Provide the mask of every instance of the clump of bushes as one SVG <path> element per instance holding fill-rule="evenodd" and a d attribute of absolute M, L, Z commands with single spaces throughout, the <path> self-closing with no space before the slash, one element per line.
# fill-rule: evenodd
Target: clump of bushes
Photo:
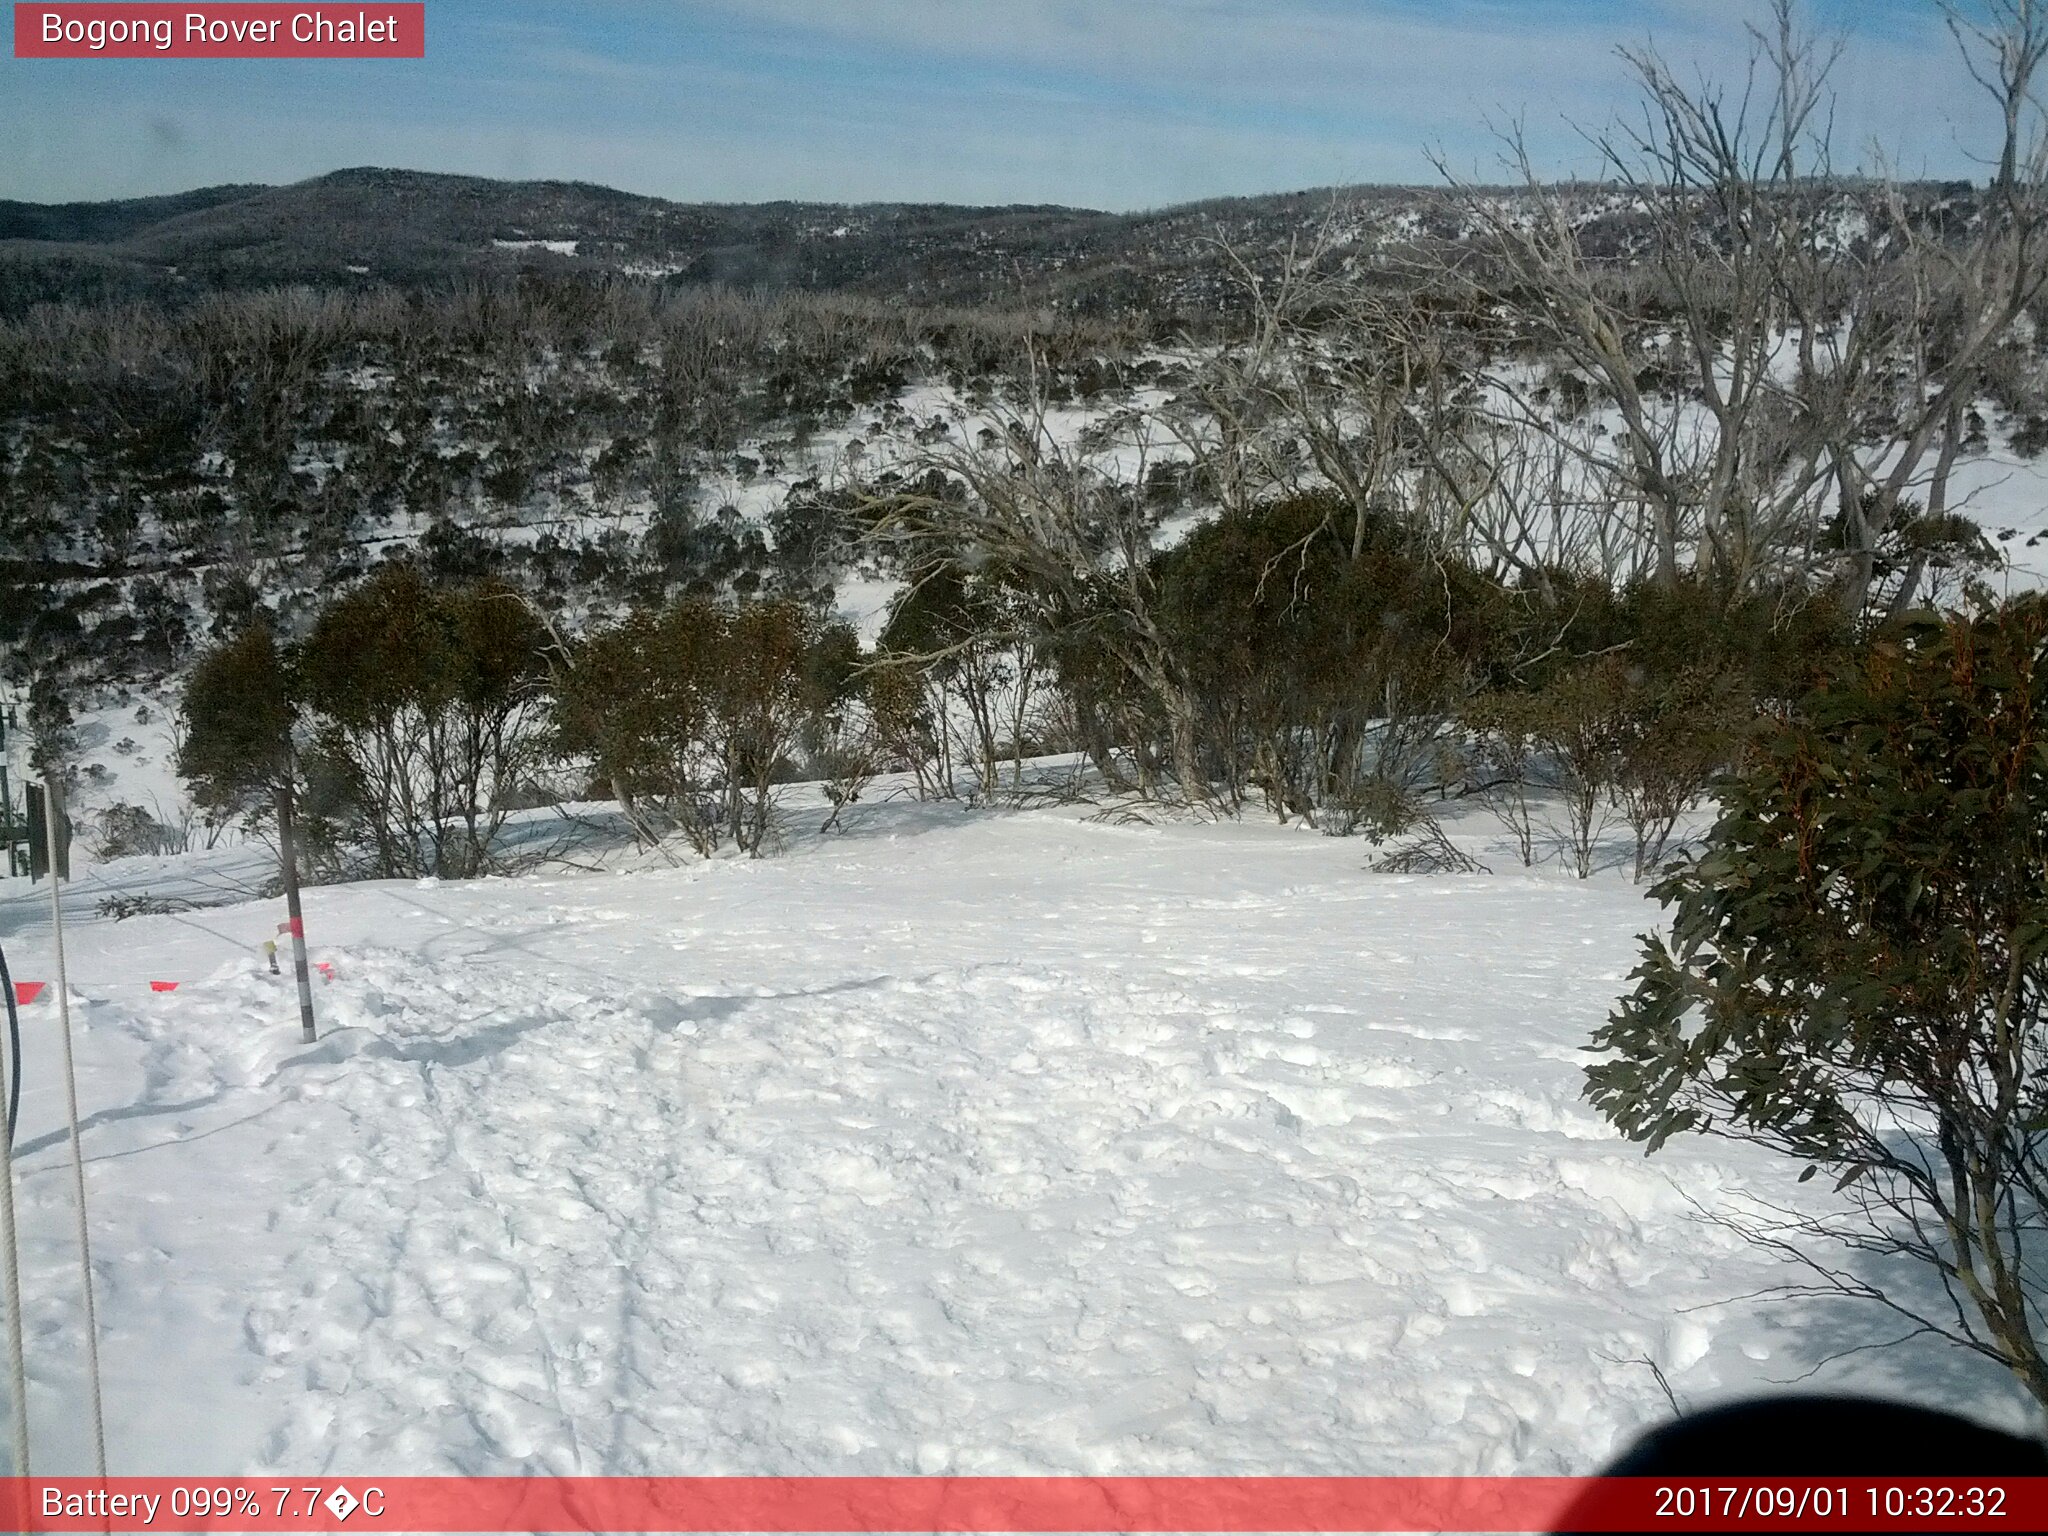
<path fill-rule="evenodd" d="M 855 703 L 861 674 L 845 661 L 852 633 L 790 600 L 723 603 L 693 596 L 595 630 L 568 651 L 555 678 L 552 714 L 557 752 L 587 760 L 639 834 L 651 841 L 676 830 L 704 855 L 727 843 L 753 855 L 764 851 L 775 829 L 775 786 L 797 775 L 793 756 L 808 731 L 844 732 L 843 712 Z"/>

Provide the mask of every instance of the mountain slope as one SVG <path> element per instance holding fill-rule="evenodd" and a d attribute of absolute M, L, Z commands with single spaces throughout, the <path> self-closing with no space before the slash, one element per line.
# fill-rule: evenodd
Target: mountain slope
<path fill-rule="evenodd" d="M 432 282 L 472 273 L 525 269 L 606 272 L 735 286 L 837 291 L 969 304 L 1024 299 L 1097 307 L 1153 304 L 1163 296 L 1158 281 L 1187 267 L 1215 268 L 1214 232 L 1272 247 L 1321 221 L 1338 206 L 1394 231 L 1413 229 L 1435 195 L 1412 189 L 1357 189 L 1226 199 L 1135 215 L 1051 206 L 976 207 L 929 204 L 685 204 L 580 183 L 520 182 L 359 167 L 284 187 L 219 187 L 166 197 L 102 204 L 0 204 L 0 263 L 10 269 L 8 287 L 61 297 L 63 273 L 84 271 L 102 285 L 116 269 L 139 290 L 157 291 L 170 274 L 189 289 L 294 283 Z"/>

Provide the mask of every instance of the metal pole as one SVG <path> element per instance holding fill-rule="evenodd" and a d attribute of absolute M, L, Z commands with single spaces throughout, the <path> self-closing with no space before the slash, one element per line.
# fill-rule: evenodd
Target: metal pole
<path fill-rule="evenodd" d="M 45 779 L 46 799 L 45 832 L 50 869 L 53 934 L 56 956 L 56 983 L 69 1114 L 69 1134 L 79 1245 L 96 1473 L 103 1481 L 107 1471 L 95 1300 L 88 1233 L 86 1187 L 84 1179 L 62 918 L 59 849 L 59 828 L 63 817 L 62 780 L 53 772 Z"/>
<path fill-rule="evenodd" d="M 280 853 L 288 913 L 288 929 L 292 943 L 303 1043 L 314 1044 L 317 1039 L 294 845 L 292 794 L 290 788 L 280 786 L 274 792 L 279 827 Z"/>
<path fill-rule="evenodd" d="M 25 806 L 23 823 L 18 826 L 13 820 L 12 787 L 9 781 L 7 765 L 7 737 L 14 724 L 14 712 L 11 704 L 0 703 L 0 829 L 0 842 L 4 842 L 4 868 L 0 868 L 0 877 L 10 877 L 27 872 L 17 854 L 17 840 L 27 835 Z"/>
<path fill-rule="evenodd" d="M 10 1421 L 14 1477 L 24 1478 L 29 1475 L 29 1432 L 23 1336 L 24 1330 L 19 1269 L 11 1124 L 0 1138 L 0 1251 L 0 1279 L 4 1279 L 5 1303 L 7 1310 L 7 1347 L 11 1397 Z M 5 778 L 4 755 L 0 755 L 0 817 L 7 825 L 5 876 L 15 875 L 16 866 L 11 794 Z M 12 722 L 12 706 L 0 705 L 0 754 L 4 754 L 7 729 Z M 11 1096 L 22 1069 L 18 1047 L 8 1067 L 7 1091 Z M 0 964 L 0 985 L 13 985 Z"/>
<path fill-rule="evenodd" d="M 0 1249 L 0 1276 L 4 1276 L 7 1313 L 7 1342 L 12 1398 L 11 1424 L 13 1452 L 13 1477 L 29 1477 L 29 1437 L 23 1338 L 23 1327 L 11 1137 L 0 1135 Z M 16 1059 L 11 1070 L 18 1075 L 21 1063 Z"/>
<path fill-rule="evenodd" d="M 14 831 L 11 790 L 8 780 L 6 762 L 6 750 L 8 729 L 11 722 L 11 709 L 0 704 L 0 842 L 4 842 L 5 868 L 0 870 L 0 877 L 10 877 L 15 874 Z"/>

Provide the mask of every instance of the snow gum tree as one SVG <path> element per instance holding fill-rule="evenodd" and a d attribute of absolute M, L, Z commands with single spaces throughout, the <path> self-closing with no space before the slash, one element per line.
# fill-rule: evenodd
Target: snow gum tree
<path fill-rule="evenodd" d="M 791 757 L 822 702 L 815 688 L 822 677 L 812 664 L 826 629 L 807 608 L 786 599 L 743 603 L 722 614 L 717 670 L 711 680 L 708 746 L 717 763 L 724 823 L 735 845 L 753 856 L 764 852 L 774 829 L 776 785 L 797 776 Z"/>
<path fill-rule="evenodd" d="M 641 840 L 655 844 L 670 831 L 681 831 L 696 851 L 707 856 L 727 840 L 748 854 L 764 853 L 775 830 L 777 788 L 795 775 L 794 756 L 807 736 L 815 743 L 827 717 L 850 707 L 859 672 L 857 643 L 846 626 L 825 623 L 803 605 L 783 599 L 725 604 L 693 596 L 595 630 L 576 643 L 557 667 L 551 704 L 557 752 L 584 759 L 613 793 Z"/>
<path fill-rule="evenodd" d="M 237 814 L 267 806 L 275 793 L 294 790 L 296 774 L 293 734 L 298 715 L 296 693 L 285 658 L 267 624 L 256 624 L 203 654 L 191 672 L 183 696 L 185 732 L 179 751 L 178 770 L 202 810 Z"/>
<path fill-rule="evenodd" d="M 660 612 L 635 614 L 585 635 L 556 668 L 552 704 L 558 754 L 585 759 L 619 805 L 641 841 L 653 844 L 670 830 L 681 829 L 700 854 L 716 848 L 720 829 L 713 801 L 710 766 L 702 747 L 708 730 L 710 674 L 718 614 L 708 601 L 687 598 Z"/>
<path fill-rule="evenodd" d="M 316 1034 L 299 891 L 299 852 L 294 828 L 302 772 L 295 738 L 301 711 L 295 657 L 278 645 L 267 623 L 257 621 L 202 656 L 189 677 L 183 700 L 185 726 L 178 753 L 178 772 L 192 786 L 195 803 L 213 812 L 238 811 L 252 822 L 267 808 L 275 818 L 281 882 L 286 900 L 299 1000 L 302 1040 L 312 1043 Z"/>
<path fill-rule="evenodd" d="M 537 703 L 546 637 L 524 602 L 512 590 L 487 583 L 456 589 L 433 587 L 411 566 L 392 566 L 327 606 L 299 651 L 297 665 L 306 700 L 320 718 L 315 765 L 329 792 L 322 808 L 349 836 L 373 849 L 380 874 L 473 877 L 491 866 L 494 842 L 509 809 L 509 796 L 538 761 L 544 720 Z"/>
<path fill-rule="evenodd" d="M 942 564 L 918 574 L 893 608 L 878 646 L 886 662 L 901 675 L 921 671 L 935 699 L 929 716 L 940 729 L 946 779 L 956 754 L 973 766 L 976 801 L 991 804 L 999 792 L 1001 759 L 1008 748 L 1013 792 L 1021 790 L 1024 745 L 1043 668 L 1034 640 L 1030 599 L 994 567 L 971 571 L 954 564 Z"/>
<path fill-rule="evenodd" d="M 1812 1281 L 1788 1292 L 1854 1295 L 1884 1303 L 1915 1326 L 1997 1360 L 2048 1405 L 2048 1363 L 2042 1358 L 2043 1202 L 2048 1190 L 2048 601 L 2033 597 L 1975 618 L 1919 618 L 1836 670 L 1762 737 L 1723 786 L 1724 811 L 1703 854 L 1652 890 L 1675 914 L 1670 933 L 1647 937 L 1635 986 L 1594 1039 L 1606 1059 L 1589 1069 L 1588 1095 L 1618 1128 L 1653 1151 L 1675 1134 L 1695 1131 L 1764 1145 L 1833 1178 L 1840 1199 L 1823 1217 L 1783 1211 L 1748 1232 L 1802 1266 Z M 1871 1261 L 1904 1256 L 1929 1267 L 1939 1286 L 1922 1297 Z"/>
<path fill-rule="evenodd" d="M 1089 674 L 1106 682 L 1103 694 L 1134 695 L 1161 727 L 1165 764 L 1175 794 L 1190 802 L 1210 802 L 1213 789 L 1200 761 L 1195 707 L 1185 674 L 1159 616 L 1151 513 L 1138 491 L 1166 434 L 1139 413 L 1120 413 L 1070 445 L 1054 427 L 1046 366 L 1033 350 L 1014 401 L 990 407 L 988 429 L 972 433 L 968 420 L 940 421 L 914 441 L 904 460 L 913 477 L 889 495 L 872 497 L 863 509 L 870 551 L 912 573 L 1000 571 L 1006 621 L 1071 678 Z M 1149 751 L 1136 760 L 1141 789 L 1164 789 Z"/>
<path fill-rule="evenodd" d="M 1508 594 L 1462 563 L 1434 560 L 1423 541 L 1388 516 L 1353 520 L 1349 503 L 1330 493 L 1290 497 L 1221 516 L 1157 557 L 1158 611 L 1195 705 L 1198 739 L 1232 810 L 1255 788 L 1282 819 L 1299 813 L 1327 832 L 1382 837 L 1403 831 L 1419 817 L 1418 794 L 1437 774 L 1436 754 L 1474 680 L 1499 661 L 1507 630 Z"/>

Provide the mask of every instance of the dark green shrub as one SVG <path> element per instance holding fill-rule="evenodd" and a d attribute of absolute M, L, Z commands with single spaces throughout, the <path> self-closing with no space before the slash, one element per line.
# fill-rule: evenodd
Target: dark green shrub
<path fill-rule="evenodd" d="M 1588 1095 L 1617 1127 L 1653 1151 L 1674 1133 L 1699 1132 L 1759 1143 L 1834 1178 L 1847 1213 L 1799 1223 L 1775 1244 L 1831 1287 L 1877 1298 L 1925 1328 L 1999 1361 L 2048 1404 L 2038 1313 L 2042 1201 L 2048 1194 L 2048 602 L 2032 597 L 1978 619 L 1918 620 L 1838 668 L 1767 733 L 1721 789 L 1724 810 L 1701 856 L 1668 876 L 1652 893 L 1674 911 L 1670 934 L 1647 937 L 1635 985 L 1594 1040 L 1606 1059 L 1589 1071 Z M 1834 1236 L 1862 1250 L 1911 1255 L 1934 1269 L 1952 1308 L 1930 1309 L 1846 1268 L 1847 1251 L 1815 1241 Z"/>

